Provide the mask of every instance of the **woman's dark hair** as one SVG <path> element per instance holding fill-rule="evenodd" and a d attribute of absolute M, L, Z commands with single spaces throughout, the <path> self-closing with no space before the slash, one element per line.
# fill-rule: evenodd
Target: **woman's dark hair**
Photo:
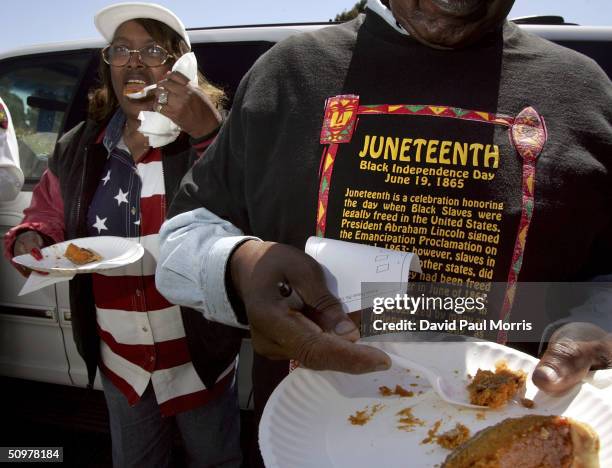
<path fill-rule="evenodd" d="M 101 59 L 99 69 L 100 86 L 89 92 L 89 117 L 96 121 L 103 121 L 112 115 L 118 106 L 118 101 L 113 90 L 110 71 L 110 66 Z M 138 18 L 134 20 L 148 32 L 154 41 L 169 52 L 170 57 L 166 63 L 172 66 L 177 59 L 189 51 L 187 44 L 173 29 L 161 22 L 151 19 Z M 222 109 L 226 101 L 226 96 L 223 90 L 210 83 L 202 74 L 198 71 L 198 85 L 219 111 Z"/>

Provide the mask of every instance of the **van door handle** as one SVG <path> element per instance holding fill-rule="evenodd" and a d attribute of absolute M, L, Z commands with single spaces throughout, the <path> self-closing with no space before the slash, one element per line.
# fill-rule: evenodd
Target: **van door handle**
<path fill-rule="evenodd" d="M 14 316 L 32 318 L 37 318 L 51 320 L 56 320 L 56 308 L 48 309 L 31 309 L 22 307 L 4 306 L 0 306 L 0 315 Z"/>

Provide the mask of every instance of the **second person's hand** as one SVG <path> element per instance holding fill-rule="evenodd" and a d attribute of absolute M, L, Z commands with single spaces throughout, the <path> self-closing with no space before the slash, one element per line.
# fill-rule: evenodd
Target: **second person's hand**
<path fill-rule="evenodd" d="M 319 370 L 333 370 L 356 374 L 388 369 L 391 364 L 389 357 L 383 352 L 373 347 L 354 343 L 359 337 L 359 331 L 351 319 L 345 314 L 339 301 L 326 287 L 322 270 L 317 262 L 300 250 L 283 244 L 250 240 L 244 243 L 234 252 L 230 260 L 231 275 L 234 288 L 244 303 L 251 329 L 253 347 L 259 353 L 271 359 L 295 359 L 308 368 Z M 305 311 L 291 310 L 289 300 L 281 295 L 278 288 L 279 282 L 288 282 L 300 296 L 306 305 Z"/>
<path fill-rule="evenodd" d="M 561 327 L 552 335 L 549 345 L 533 373 L 533 381 L 539 388 L 552 395 L 561 395 L 570 390 L 580 383 L 591 370 L 612 368 L 612 334 L 593 324 L 584 322 L 572 322 Z"/>

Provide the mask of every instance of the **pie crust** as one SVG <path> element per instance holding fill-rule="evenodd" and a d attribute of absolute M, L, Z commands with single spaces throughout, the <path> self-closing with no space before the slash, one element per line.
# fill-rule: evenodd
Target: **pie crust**
<path fill-rule="evenodd" d="M 568 468 L 599 468 L 599 437 L 590 426 L 566 417 L 558 416 L 529 415 L 518 418 L 510 418 L 480 431 L 450 454 L 442 465 L 442 468 Z"/>

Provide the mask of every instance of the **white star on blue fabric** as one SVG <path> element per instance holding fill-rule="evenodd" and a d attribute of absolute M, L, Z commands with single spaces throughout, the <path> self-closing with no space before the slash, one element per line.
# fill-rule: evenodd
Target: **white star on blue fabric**
<path fill-rule="evenodd" d="M 104 181 L 103 185 L 105 186 L 106 184 L 110 179 L 111 170 L 108 170 L 108 172 L 105 177 L 100 180 Z"/>
<path fill-rule="evenodd" d="M 133 223 L 134 225 L 138 225 L 139 227 L 140 223 L 140 219 L 138 220 Z"/>
<path fill-rule="evenodd" d="M 125 202 L 127 205 L 128 201 L 126 195 L 130 194 L 128 193 L 130 192 L 123 192 L 121 188 L 119 188 L 119 190 L 118 194 L 113 198 L 117 200 L 118 206 Z"/>
<path fill-rule="evenodd" d="M 98 234 L 100 234 L 102 230 L 108 230 L 108 229 L 105 224 L 107 219 L 107 218 L 100 219 L 96 214 L 96 223 L 92 224 L 94 225 L 92 226 L 98 230 Z"/>

